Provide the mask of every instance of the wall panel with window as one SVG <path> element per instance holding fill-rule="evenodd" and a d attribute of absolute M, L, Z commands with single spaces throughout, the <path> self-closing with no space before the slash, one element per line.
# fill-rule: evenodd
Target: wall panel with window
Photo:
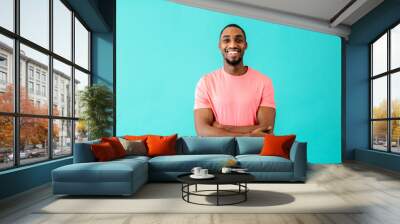
<path fill-rule="evenodd" d="M 72 155 L 74 142 L 88 139 L 85 123 L 79 120 L 80 113 L 79 100 L 80 93 L 86 86 L 90 85 L 90 33 L 88 28 L 66 2 L 62 0 L 0 0 L 1 11 L 0 16 L 0 171 L 24 165 Z"/>
<path fill-rule="evenodd" d="M 371 100 L 371 149 L 395 153 L 400 153 L 400 24 L 397 24 L 389 29 L 370 44 L 371 64 L 370 88 Z"/>

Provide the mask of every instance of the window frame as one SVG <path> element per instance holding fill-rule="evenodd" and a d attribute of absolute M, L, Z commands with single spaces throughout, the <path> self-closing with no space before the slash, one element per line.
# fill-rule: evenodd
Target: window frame
<path fill-rule="evenodd" d="M 53 100 L 54 95 L 53 88 L 53 58 L 71 67 L 71 83 L 75 83 L 75 69 L 87 74 L 89 78 L 88 86 L 92 85 L 91 52 L 91 43 L 92 31 L 75 10 L 64 0 L 58 0 L 67 8 L 71 11 L 71 16 L 70 20 L 71 24 L 71 59 L 67 59 L 53 51 L 53 31 L 54 33 L 53 24 L 53 0 L 48 0 L 49 6 L 49 48 L 47 49 L 20 35 L 20 0 L 13 0 L 14 19 L 14 30 L 12 31 L 0 26 L 0 35 L 13 39 L 13 62 L 11 71 L 14 79 L 14 87 L 13 112 L 4 112 L 0 111 L 0 116 L 8 117 L 12 117 L 13 121 L 13 153 L 14 157 L 13 166 L 10 167 L 0 168 L 0 172 L 17 168 L 45 162 L 52 160 L 56 160 L 68 157 L 73 156 L 75 139 L 75 129 L 76 123 L 80 118 L 75 116 L 75 108 L 73 107 L 70 116 L 59 116 L 53 115 Z M 48 111 L 46 115 L 20 113 L 20 43 L 48 56 L 48 84 L 45 89 L 49 93 L 45 93 L 48 98 Z M 20 119 L 25 117 L 28 118 L 43 118 L 47 119 L 48 125 L 48 131 L 47 142 L 49 143 L 47 147 L 48 153 L 47 158 L 36 162 L 21 164 L 20 157 L 19 143 L 20 139 Z M 57 156 L 52 155 L 54 151 L 53 142 L 53 122 L 57 120 L 62 120 L 71 121 L 71 153 L 67 155 Z M 75 18 L 81 23 L 88 32 L 88 70 L 75 63 Z M 26 74 L 27 81 L 32 80 L 35 87 L 36 81 L 36 68 L 33 71 L 33 80 L 30 79 L 30 74 Z M 73 95 L 71 101 L 73 106 L 75 102 L 75 91 L 73 84 L 70 91 Z M 40 71 L 38 83 L 42 83 Z"/>
<path fill-rule="evenodd" d="M 400 152 L 393 152 L 392 149 L 391 122 L 393 121 L 400 120 L 400 117 L 392 117 L 392 105 L 391 93 L 392 89 L 391 86 L 391 82 L 392 76 L 399 72 L 400 72 L 400 67 L 395 68 L 391 69 L 391 30 L 396 27 L 400 25 L 400 21 L 397 21 L 388 28 L 374 39 L 368 43 L 369 53 L 369 100 L 369 150 L 377 151 L 394 154 L 398 155 Z M 387 113 L 386 118 L 373 118 L 373 82 L 374 80 L 382 77 L 386 77 L 387 94 L 387 103 L 386 107 Z M 373 44 L 386 34 L 387 36 L 387 60 L 386 71 L 382 73 L 374 75 L 373 72 Z M 387 138 L 386 139 L 386 151 L 381 150 L 374 148 L 373 139 L 373 125 L 372 125 L 374 121 L 386 121 L 387 130 L 386 131 Z"/>

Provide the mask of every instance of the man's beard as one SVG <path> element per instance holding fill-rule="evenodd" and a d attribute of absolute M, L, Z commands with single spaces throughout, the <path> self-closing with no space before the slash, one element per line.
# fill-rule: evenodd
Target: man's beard
<path fill-rule="evenodd" d="M 241 63 L 242 59 L 241 56 L 239 59 L 235 60 L 232 61 L 226 58 L 225 59 L 226 62 L 230 65 L 235 66 Z"/>

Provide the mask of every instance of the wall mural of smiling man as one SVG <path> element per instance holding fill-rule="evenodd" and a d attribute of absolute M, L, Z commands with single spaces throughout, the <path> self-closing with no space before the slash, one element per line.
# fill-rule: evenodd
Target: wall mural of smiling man
<path fill-rule="evenodd" d="M 243 64 L 243 57 L 247 48 L 247 44 L 245 31 L 239 26 L 235 24 L 229 24 L 223 28 L 220 34 L 219 45 L 224 61 L 223 67 L 204 76 L 198 82 L 195 93 L 195 103 L 194 108 L 195 126 L 197 134 L 201 136 L 262 136 L 273 133 L 276 109 L 275 111 L 274 92 L 271 79 L 257 71 Z"/>

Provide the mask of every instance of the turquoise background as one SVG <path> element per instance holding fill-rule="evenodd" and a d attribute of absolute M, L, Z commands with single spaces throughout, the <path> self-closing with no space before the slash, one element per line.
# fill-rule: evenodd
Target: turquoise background
<path fill-rule="evenodd" d="M 194 93 L 196 84 L 201 76 L 219 68 L 223 65 L 222 57 L 217 47 L 220 30 L 229 23 L 236 23 L 243 27 L 247 35 L 248 47 L 244 60 L 245 64 L 269 76 L 273 81 L 277 111 L 275 134 L 280 135 L 296 133 L 298 141 L 306 141 L 308 145 L 308 160 L 312 163 L 339 163 L 341 159 L 341 41 L 339 37 L 281 25 L 190 7 L 166 1 L 145 1 L 117 0 L 116 65 L 116 87 L 117 135 L 149 133 L 167 135 L 174 133 L 181 135 L 195 135 L 193 112 Z"/>

